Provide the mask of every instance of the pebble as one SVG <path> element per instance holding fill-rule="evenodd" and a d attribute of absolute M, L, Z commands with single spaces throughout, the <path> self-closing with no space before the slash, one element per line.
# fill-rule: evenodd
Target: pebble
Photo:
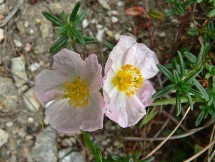
<path fill-rule="evenodd" d="M 0 110 L 3 111 L 7 110 L 8 109 L 12 109 L 17 107 L 18 96 L 18 92 L 12 80 L 9 78 L 1 77 L 0 75 L 0 104 L 1 102 L 0 106 Z"/>
<path fill-rule="evenodd" d="M 119 1 L 117 2 L 117 6 L 119 6 L 119 7 L 123 6 L 123 2 Z"/>
<path fill-rule="evenodd" d="M 26 52 L 30 52 L 32 48 L 32 44 L 30 43 L 26 43 L 25 46 L 25 48 L 24 48 Z"/>
<path fill-rule="evenodd" d="M 27 75 L 25 69 L 25 60 L 23 56 L 19 56 L 21 57 L 16 57 L 11 59 L 11 69 L 13 78 L 15 81 L 16 88 L 17 86 L 18 88 L 22 86 L 22 85 L 26 83 L 27 79 Z"/>
<path fill-rule="evenodd" d="M 0 4 L 4 3 L 4 0 L 0 0 Z"/>
<path fill-rule="evenodd" d="M 116 39 L 118 41 L 121 35 L 121 33 L 118 33 L 114 34 L 115 41 Z"/>
<path fill-rule="evenodd" d="M 60 162 L 82 162 L 86 161 L 83 159 L 85 159 L 83 155 L 79 152 L 72 152 L 72 149 L 70 148 L 66 148 L 68 149 L 64 149 L 58 152 L 60 153 L 58 155 L 60 159 Z"/>
<path fill-rule="evenodd" d="M 27 92 L 26 91 L 23 97 L 25 103 L 27 108 L 32 111 L 34 112 L 39 110 L 40 106 L 40 104 L 37 99 L 35 95 L 35 93 L 34 88 L 29 89 Z"/>
<path fill-rule="evenodd" d="M 34 72 L 40 68 L 40 64 L 36 62 L 34 63 L 33 63 L 29 66 L 29 70 L 32 72 Z"/>
<path fill-rule="evenodd" d="M 104 28 L 105 29 L 98 30 L 96 36 L 97 40 L 100 42 L 104 41 L 103 40 L 103 36 L 106 29 Z"/>
<path fill-rule="evenodd" d="M 102 29 L 104 27 L 100 24 L 97 24 L 96 27 L 98 29 Z"/>
<path fill-rule="evenodd" d="M 19 40 L 14 39 L 13 41 L 16 47 L 21 48 L 23 46 L 21 41 Z"/>
<path fill-rule="evenodd" d="M 120 14 L 115 10 L 110 10 L 112 11 L 108 11 L 108 15 L 111 16 L 113 15 L 116 16 Z"/>
<path fill-rule="evenodd" d="M 113 23 L 117 23 L 118 22 L 118 18 L 114 16 L 111 17 L 111 22 Z"/>
<path fill-rule="evenodd" d="M 70 147 L 74 144 L 76 143 L 76 139 L 73 137 L 69 137 L 71 138 L 66 138 L 61 141 L 63 142 L 61 142 L 64 147 Z"/>
<path fill-rule="evenodd" d="M 34 118 L 30 117 L 27 119 L 28 123 L 33 123 L 34 122 Z"/>
<path fill-rule="evenodd" d="M 160 32 L 159 35 L 159 37 L 165 37 L 166 35 L 166 33 L 164 32 Z"/>
<path fill-rule="evenodd" d="M 28 160 L 29 161 L 48 162 L 57 162 L 58 156 L 57 151 L 56 134 L 55 130 L 53 128 L 49 127 L 47 127 L 44 132 L 42 132 L 36 136 L 36 140 L 35 144 L 32 149 Z"/>
<path fill-rule="evenodd" d="M 25 129 L 24 128 L 20 128 L 18 132 L 19 137 L 24 138 L 26 135 Z"/>
<path fill-rule="evenodd" d="M 111 30 L 107 30 L 106 33 L 108 36 L 112 38 L 114 35 L 112 31 Z"/>
<path fill-rule="evenodd" d="M 27 28 L 29 25 L 28 21 L 25 21 L 24 23 L 24 27 Z"/>
<path fill-rule="evenodd" d="M 89 25 L 89 23 L 87 19 L 84 19 L 82 22 L 82 27 L 85 28 Z"/>
<path fill-rule="evenodd" d="M 110 7 L 106 0 L 98 0 L 99 4 L 104 8 L 108 10 L 110 10 Z"/>
<path fill-rule="evenodd" d="M 0 42 L 2 42 L 4 38 L 4 29 L 0 28 Z"/>
<path fill-rule="evenodd" d="M 12 127 L 13 126 L 13 122 L 9 121 L 11 122 L 7 122 L 6 125 L 8 127 Z"/>
<path fill-rule="evenodd" d="M 0 129 L 0 148 L 6 143 L 8 142 L 9 134 L 5 131 L 2 129 Z"/>

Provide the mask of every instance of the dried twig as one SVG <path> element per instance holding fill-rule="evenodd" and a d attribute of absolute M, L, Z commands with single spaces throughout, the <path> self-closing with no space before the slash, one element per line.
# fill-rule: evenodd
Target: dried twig
<path fill-rule="evenodd" d="M 201 127 L 192 129 L 185 133 L 180 135 L 176 135 L 169 138 L 169 140 L 173 140 L 187 137 L 196 133 L 212 125 L 213 124 L 215 123 L 213 122 L 215 121 L 211 120 L 203 126 Z M 132 137 L 125 137 L 122 139 L 129 141 L 153 141 L 151 140 L 156 141 L 161 141 L 165 139 L 167 137 L 152 138 L 148 138 Z"/>
<path fill-rule="evenodd" d="M 181 120 L 175 128 L 162 142 L 154 149 L 145 157 L 145 159 L 150 157 L 152 155 L 166 142 L 175 132 L 181 124 L 187 115 L 190 110 L 190 108 L 189 106 L 186 112 Z"/>
<path fill-rule="evenodd" d="M 22 4 L 24 0 L 18 0 L 17 3 L 13 9 L 6 17 L 2 22 L 0 25 L 0 27 L 4 27 L 9 21 L 16 13 Z"/>
<path fill-rule="evenodd" d="M 215 140 L 214 140 L 210 143 L 203 149 L 199 152 L 188 159 L 183 162 L 189 162 L 195 159 L 203 153 L 208 149 L 215 144 Z"/>

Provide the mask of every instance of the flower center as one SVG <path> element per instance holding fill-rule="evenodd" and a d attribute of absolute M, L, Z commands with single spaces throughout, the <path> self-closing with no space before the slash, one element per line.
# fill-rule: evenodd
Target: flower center
<path fill-rule="evenodd" d="M 142 85 L 144 79 L 140 71 L 137 67 L 130 65 L 132 64 L 127 64 L 123 66 L 117 71 L 117 72 L 115 76 L 113 77 L 112 82 L 115 87 L 121 92 L 125 92 L 127 96 L 131 96 L 135 94 L 139 89 Z"/>
<path fill-rule="evenodd" d="M 80 108 L 84 107 L 88 105 L 89 101 L 90 94 L 89 89 L 85 80 L 80 80 L 80 77 L 77 77 L 76 79 L 71 82 L 64 81 L 64 93 L 63 98 L 68 98 L 69 100 L 68 102 L 70 106 L 74 105 L 75 108 Z"/>

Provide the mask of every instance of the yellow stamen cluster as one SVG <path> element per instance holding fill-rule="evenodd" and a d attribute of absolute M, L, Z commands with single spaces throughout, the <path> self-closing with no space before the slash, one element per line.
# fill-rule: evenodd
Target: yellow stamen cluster
<path fill-rule="evenodd" d="M 63 98 L 68 98 L 69 100 L 68 102 L 70 106 L 74 106 L 76 108 L 82 108 L 88 105 L 89 101 L 90 94 L 89 89 L 85 80 L 80 80 L 80 77 L 77 77 L 76 79 L 71 82 L 64 81 L 64 93 Z"/>
<path fill-rule="evenodd" d="M 117 71 L 117 72 L 115 76 L 113 77 L 112 82 L 115 87 L 121 92 L 125 92 L 127 96 L 131 96 L 135 94 L 139 89 L 141 87 L 144 80 L 140 71 L 137 67 L 130 65 L 132 64 L 127 64 L 123 66 Z"/>

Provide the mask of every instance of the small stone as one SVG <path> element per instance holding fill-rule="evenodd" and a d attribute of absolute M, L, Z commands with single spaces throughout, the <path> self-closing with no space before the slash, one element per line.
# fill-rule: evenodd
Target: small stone
<path fill-rule="evenodd" d="M 30 33 L 33 34 L 34 32 L 34 30 L 32 29 L 30 29 Z"/>
<path fill-rule="evenodd" d="M 28 20 L 27 22 L 26 20 L 24 24 L 24 25 L 26 29 L 29 25 Z"/>
<path fill-rule="evenodd" d="M 92 19 L 90 23 L 92 24 L 96 24 L 97 22 L 97 20 L 96 19 Z"/>
<path fill-rule="evenodd" d="M 114 10 L 110 10 L 112 11 L 108 11 L 108 15 L 110 16 L 115 15 L 116 16 L 120 14 L 116 11 Z"/>
<path fill-rule="evenodd" d="M 123 6 L 123 2 L 119 1 L 117 2 L 117 6 L 119 6 L 119 7 Z"/>
<path fill-rule="evenodd" d="M 107 29 L 106 33 L 108 36 L 112 38 L 114 35 L 112 31 L 108 30 Z"/>
<path fill-rule="evenodd" d="M 57 152 L 56 133 L 54 129 L 50 127 L 47 127 L 44 132 L 41 132 L 36 138 L 36 142 L 33 148 L 32 149 L 31 153 L 29 157 L 28 161 L 47 162 L 57 162 L 57 156 L 58 156 Z"/>
<path fill-rule="evenodd" d="M 20 128 L 18 132 L 19 137 L 24 138 L 26 136 L 26 132 L 25 132 L 24 128 Z"/>
<path fill-rule="evenodd" d="M 111 22 L 113 23 L 117 23 L 118 22 L 118 18 L 114 16 L 111 17 Z"/>
<path fill-rule="evenodd" d="M 19 56 L 21 57 L 16 57 L 11 59 L 11 69 L 13 78 L 15 81 L 16 88 L 17 86 L 18 88 L 22 86 L 25 82 L 26 84 L 27 79 L 27 75 L 25 69 L 25 60 L 23 56 Z"/>
<path fill-rule="evenodd" d="M 34 88 L 29 89 L 24 95 L 23 98 L 27 108 L 32 111 L 34 112 L 39 110 L 40 106 L 40 104 L 37 99 L 35 95 L 35 93 Z"/>
<path fill-rule="evenodd" d="M 89 23 L 87 19 L 84 19 L 82 22 L 82 27 L 85 28 L 89 25 Z"/>
<path fill-rule="evenodd" d="M 165 37 L 166 35 L 166 33 L 164 32 L 160 32 L 159 35 L 159 37 Z"/>
<path fill-rule="evenodd" d="M 0 28 L 0 42 L 2 42 L 4 38 L 4 29 Z"/>
<path fill-rule="evenodd" d="M 30 88 L 26 85 L 24 85 L 18 88 L 18 92 L 21 94 L 28 89 Z"/>
<path fill-rule="evenodd" d="M 27 141 L 33 140 L 33 136 L 29 135 L 28 134 L 25 138 L 26 142 Z"/>
<path fill-rule="evenodd" d="M 0 148 L 6 143 L 8 142 L 9 134 L 5 131 L 1 129 L 0 130 Z"/>
<path fill-rule="evenodd" d="M 114 36 L 115 40 L 117 40 L 118 41 L 121 35 L 120 33 L 116 33 Z"/>
<path fill-rule="evenodd" d="M 104 27 L 100 24 L 97 24 L 96 27 L 98 29 L 100 29 Z"/>
<path fill-rule="evenodd" d="M 16 47 L 21 48 L 23 46 L 21 42 L 21 41 L 14 39 L 13 41 Z"/>
<path fill-rule="evenodd" d="M 49 27 L 50 24 L 43 22 L 45 23 L 41 23 L 40 28 L 41 34 L 43 39 L 48 37 L 49 36 L 49 32 L 50 26 Z"/>
<path fill-rule="evenodd" d="M 118 141 L 114 141 L 113 145 L 117 147 L 121 146 L 120 145 L 120 142 Z"/>
<path fill-rule="evenodd" d="M 108 10 L 110 10 L 110 7 L 106 0 L 98 0 L 99 4 L 104 8 Z"/>
<path fill-rule="evenodd" d="M 97 40 L 100 42 L 102 42 L 104 33 L 106 29 L 104 28 L 105 29 L 98 30 L 96 36 Z"/>
<path fill-rule="evenodd" d="M 26 52 L 30 52 L 32 48 L 32 44 L 30 43 L 26 43 L 25 46 L 25 48 L 24 48 Z"/>
<path fill-rule="evenodd" d="M 65 147 L 71 147 L 72 145 L 76 143 L 76 139 L 72 137 L 68 138 L 66 138 L 62 140 L 62 145 Z"/>
<path fill-rule="evenodd" d="M 4 3 L 4 0 L 0 0 L 0 4 Z"/>
<path fill-rule="evenodd" d="M 79 152 L 72 152 L 72 149 L 70 148 L 62 150 L 59 152 L 59 154 L 60 162 L 82 162 L 86 161 L 83 159 L 85 159 L 81 153 Z"/>
<path fill-rule="evenodd" d="M 34 118 L 30 117 L 29 117 L 27 121 L 29 122 L 27 123 L 33 123 L 34 122 Z"/>
<path fill-rule="evenodd" d="M 39 69 L 40 68 L 40 64 L 35 62 L 36 63 L 32 63 L 29 68 L 30 71 L 33 72 Z"/>
<path fill-rule="evenodd" d="M 8 127 L 12 127 L 13 126 L 13 122 L 9 121 L 11 122 L 7 122 L 6 125 Z"/>

